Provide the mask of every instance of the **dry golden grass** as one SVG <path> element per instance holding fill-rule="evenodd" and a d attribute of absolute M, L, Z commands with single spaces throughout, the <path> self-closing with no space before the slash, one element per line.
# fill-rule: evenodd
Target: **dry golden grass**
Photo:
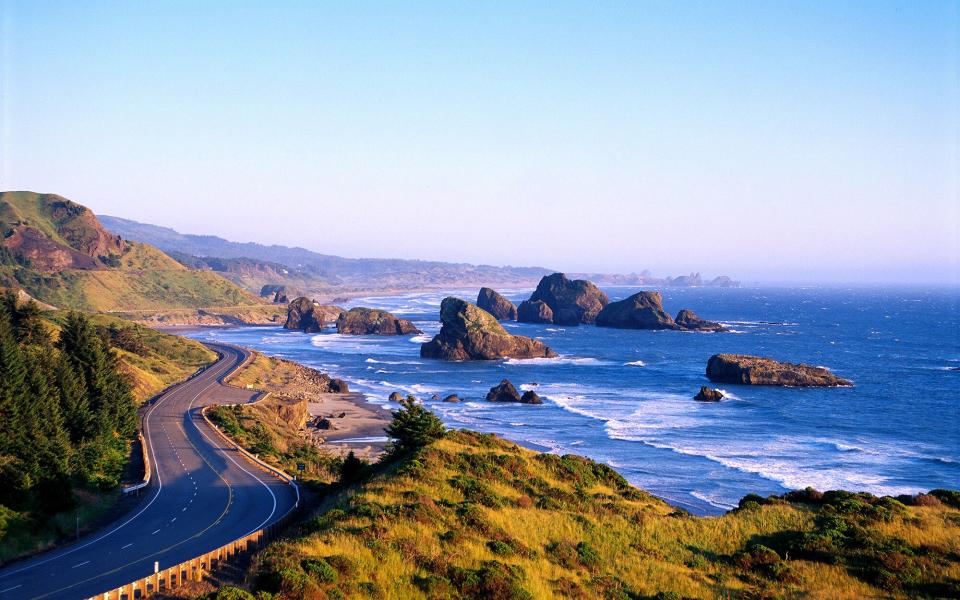
<path fill-rule="evenodd" d="M 891 555 L 914 552 L 921 570 L 917 575 L 892 559 L 884 563 L 899 579 L 884 579 L 858 563 L 861 549 L 845 547 L 836 558 L 844 564 L 832 564 L 806 550 L 772 552 L 775 565 L 751 564 L 746 552 L 758 544 L 796 544 L 826 527 L 817 515 L 833 514 L 834 505 L 773 501 L 710 518 L 692 517 L 628 485 L 614 472 L 584 459 L 540 455 L 494 437 L 456 431 L 422 451 L 418 458 L 404 464 L 383 465 L 382 473 L 355 490 L 353 496 L 305 523 L 301 539 L 272 546 L 257 560 L 258 585 L 285 598 L 645 598 L 703 598 L 750 597 L 823 598 L 904 597 L 957 584 L 960 511 L 949 506 L 905 507 L 891 500 L 892 514 L 879 521 L 862 520 L 860 503 L 843 517 L 862 526 L 878 549 L 900 540 L 915 550 L 889 550 Z"/>

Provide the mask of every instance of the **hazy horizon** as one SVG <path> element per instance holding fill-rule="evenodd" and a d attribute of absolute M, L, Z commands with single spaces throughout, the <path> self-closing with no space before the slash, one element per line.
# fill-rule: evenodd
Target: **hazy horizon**
<path fill-rule="evenodd" d="M 960 199 L 958 195 L 958 9 L 955 3 L 737 4 L 523 5 L 316 6 L 308 3 L 238 7 L 230 3 L 127 5 L 119 3 L 45 4 L 0 0 L 0 151 L 0 189 L 58 193 L 104 214 L 237 241 L 299 246 L 327 254 L 555 268 L 575 272 L 729 275 L 745 282 L 960 283 Z"/>

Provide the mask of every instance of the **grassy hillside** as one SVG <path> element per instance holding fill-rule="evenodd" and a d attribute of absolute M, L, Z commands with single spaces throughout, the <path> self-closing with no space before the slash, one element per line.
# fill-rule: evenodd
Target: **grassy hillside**
<path fill-rule="evenodd" d="M 695 518 L 631 486 L 611 468 L 580 457 L 536 453 L 491 435 L 453 431 L 404 461 L 378 466 L 378 475 L 324 505 L 324 510 L 302 525 L 300 538 L 271 545 L 259 557 L 250 578 L 254 589 L 276 594 L 275 598 L 480 598 L 503 599 L 554 598 L 659 598 L 784 597 L 835 598 L 946 596 L 960 595 L 960 494 L 947 492 L 897 500 L 864 494 L 801 492 L 778 498 L 745 497 L 740 509 L 717 518 Z"/>
<path fill-rule="evenodd" d="M 199 308 L 209 306 L 253 306 L 261 303 L 257 298 L 212 271 L 193 271 L 149 244 L 126 241 L 104 229 L 89 209 L 56 195 L 27 192 L 1 192 L 0 197 L 0 231 L 2 238 L 0 257 L 0 287 L 20 288 L 41 301 L 58 307 L 93 311 L 152 310 L 171 308 Z"/>

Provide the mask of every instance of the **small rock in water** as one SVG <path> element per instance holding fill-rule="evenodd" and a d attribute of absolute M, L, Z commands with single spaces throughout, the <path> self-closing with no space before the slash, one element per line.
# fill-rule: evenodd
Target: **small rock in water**
<path fill-rule="evenodd" d="M 431 401 L 437 402 L 435 401 L 440 401 L 440 396 L 437 394 L 433 394 L 431 397 Z"/>
<path fill-rule="evenodd" d="M 492 387 L 486 397 L 486 401 L 497 402 L 520 402 L 521 397 L 513 384 L 509 380 L 505 379 L 496 386 Z"/>
<path fill-rule="evenodd" d="M 460 402 L 460 399 L 458 395 L 454 394 L 450 394 L 443 399 L 443 402 Z"/>
<path fill-rule="evenodd" d="M 723 393 L 716 389 L 710 388 L 706 386 L 701 386 L 700 390 L 697 395 L 694 396 L 694 400 L 706 402 L 718 402 L 724 398 Z"/>
<path fill-rule="evenodd" d="M 543 402 L 539 395 L 535 391 L 529 390 L 524 393 L 520 399 L 520 403 L 533 404 L 543 404 Z"/>
<path fill-rule="evenodd" d="M 404 397 L 400 392 L 396 391 L 394 391 L 389 395 L 388 400 L 391 402 L 401 402 L 404 398 Z"/>

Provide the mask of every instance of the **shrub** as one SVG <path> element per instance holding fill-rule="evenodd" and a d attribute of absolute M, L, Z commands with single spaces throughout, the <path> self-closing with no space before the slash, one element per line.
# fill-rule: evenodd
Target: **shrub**
<path fill-rule="evenodd" d="M 514 553 L 514 548 L 510 544 L 500 540 L 491 540 L 486 543 L 491 552 L 497 555 L 504 556 L 510 555 Z"/>
<path fill-rule="evenodd" d="M 341 464 L 339 470 L 339 480 L 341 484 L 348 485 L 362 479 L 367 473 L 369 469 L 369 463 L 358 458 L 352 450 L 351 450 Z"/>
<path fill-rule="evenodd" d="M 301 564 L 304 571 L 318 581 L 324 583 L 331 583 L 336 581 L 338 577 L 338 573 L 327 561 L 322 558 L 312 558 L 303 560 Z"/>
<path fill-rule="evenodd" d="M 199 596 L 196 600 L 256 600 L 255 596 L 246 590 L 232 586 L 224 586 L 215 591 Z"/>
<path fill-rule="evenodd" d="M 502 506 L 503 502 L 501 498 L 491 490 L 487 484 L 473 477 L 466 475 L 458 474 L 449 480 L 450 485 L 461 492 L 466 500 L 470 502 L 476 502 L 485 506 L 492 507 L 497 507 Z"/>

